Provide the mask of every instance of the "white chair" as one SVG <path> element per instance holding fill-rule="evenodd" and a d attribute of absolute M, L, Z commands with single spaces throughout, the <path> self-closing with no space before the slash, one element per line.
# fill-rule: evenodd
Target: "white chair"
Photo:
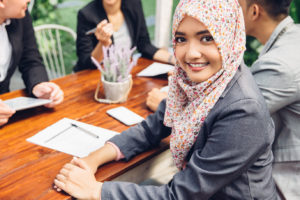
<path fill-rule="evenodd" d="M 31 0 L 29 4 L 28 3 L 28 8 L 29 14 L 32 10 L 33 6 L 35 2 L 35 0 Z"/>
<path fill-rule="evenodd" d="M 75 55 L 75 49 L 76 33 L 71 29 L 67 27 L 59 25 L 53 24 L 46 24 L 34 27 L 36 37 L 40 52 L 42 56 L 49 78 L 53 79 L 61 77 L 72 72 L 73 63 L 66 64 L 64 60 L 64 55 L 73 61 L 75 61 L 77 56 L 73 56 L 73 60 L 71 54 Z M 65 64 L 68 68 L 66 70 Z M 64 42 L 64 44 L 61 43 Z"/>

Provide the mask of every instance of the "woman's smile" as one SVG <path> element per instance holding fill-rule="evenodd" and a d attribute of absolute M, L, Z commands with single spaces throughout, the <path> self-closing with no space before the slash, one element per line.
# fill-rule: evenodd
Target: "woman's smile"
<path fill-rule="evenodd" d="M 191 70 L 194 71 L 200 71 L 206 68 L 209 64 L 209 62 L 203 62 L 199 63 L 186 63 Z"/>

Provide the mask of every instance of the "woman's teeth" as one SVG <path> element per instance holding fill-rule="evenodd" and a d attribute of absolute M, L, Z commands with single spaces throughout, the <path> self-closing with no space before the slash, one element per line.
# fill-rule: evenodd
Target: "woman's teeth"
<path fill-rule="evenodd" d="M 207 65 L 208 63 L 194 64 L 190 64 L 192 63 L 188 64 L 192 67 L 197 68 L 203 67 Z"/>

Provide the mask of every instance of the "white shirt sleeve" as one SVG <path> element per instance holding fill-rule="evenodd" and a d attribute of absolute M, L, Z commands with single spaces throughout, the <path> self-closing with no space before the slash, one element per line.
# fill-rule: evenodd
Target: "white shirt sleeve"
<path fill-rule="evenodd" d="M 12 49 L 5 26 L 9 24 L 10 24 L 10 20 L 6 20 L 4 23 L 0 24 L 0 63 L 0 82 L 1 82 L 6 78 L 7 72 L 11 62 L 12 54 Z"/>

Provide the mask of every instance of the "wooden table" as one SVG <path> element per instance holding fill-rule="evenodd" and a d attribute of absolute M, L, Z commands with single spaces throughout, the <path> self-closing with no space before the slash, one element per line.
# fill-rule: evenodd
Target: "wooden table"
<path fill-rule="evenodd" d="M 72 156 L 27 142 L 26 139 L 34 135 L 52 124 L 65 117 L 108 129 L 120 132 L 126 130 L 128 127 L 107 115 L 105 110 L 122 105 L 145 117 L 152 112 L 145 106 L 145 100 L 148 92 L 154 87 L 161 87 L 167 85 L 167 80 L 160 78 L 148 78 L 136 77 L 135 74 L 153 62 L 142 58 L 138 62 L 137 66 L 133 68 L 133 86 L 128 98 L 127 102 L 120 104 L 101 104 L 96 102 L 93 98 L 100 74 L 97 70 L 87 70 L 54 80 L 64 91 L 65 95 L 64 102 L 53 109 L 42 107 L 35 108 L 18 112 L 10 119 L 8 124 L 0 128 L 0 200 L 17 199 L 15 200 L 40 199 L 50 200 L 71 199 L 67 194 L 59 193 L 52 189 L 53 185 L 53 180 L 63 165 L 72 159 Z M 116 162 L 110 163 L 101 167 L 96 174 L 97 180 L 102 181 L 110 180 L 152 158 L 168 148 L 168 139 L 164 139 L 158 148 L 151 150 L 133 158 L 130 162 Z M 27 96 L 23 90 L 16 91 L 0 95 L 0 99 L 4 100 L 20 96 Z"/>

